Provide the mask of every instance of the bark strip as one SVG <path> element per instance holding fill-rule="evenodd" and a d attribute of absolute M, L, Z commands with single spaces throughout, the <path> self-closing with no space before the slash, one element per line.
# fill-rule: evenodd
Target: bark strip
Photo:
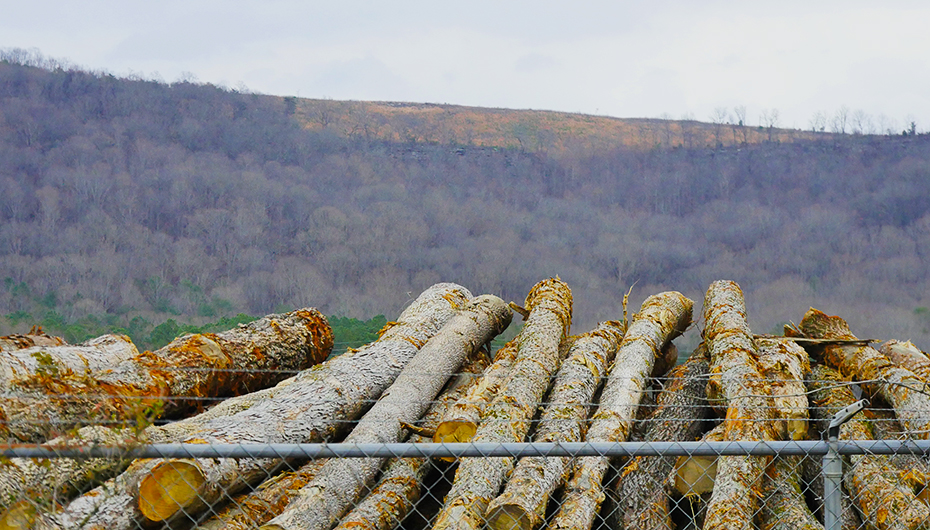
<path fill-rule="evenodd" d="M 913 530 L 925 527 L 930 517 L 930 509 L 916 498 L 911 488 L 901 481 L 886 456 L 854 455 L 849 458 L 849 468 L 844 471 L 844 484 L 850 496 L 862 515 L 864 522 L 879 530 Z M 826 366 L 819 365 L 812 368 L 812 378 L 808 384 L 811 394 L 811 415 L 822 423 L 827 423 L 841 409 L 857 401 L 846 382 L 838 372 Z M 856 416 L 841 426 L 839 438 L 845 440 L 872 440 L 874 435 L 869 421 L 860 416 Z"/>
<path fill-rule="evenodd" d="M 700 433 L 701 427 L 709 412 L 706 402 L 706 384 L 709 366 L 706 348 L 701 343 L 683 364 L 678 366 L 669 373 L 664 390 L 658 395 L 656 411 L 648 421 L 643 441 L 693 441 Z M 674 529 L 670 516 L 668 477 L 675 465 L 675 457 L 634 457 L 621 471 L 620 478 L 615 487 L 616 509 L 611 517 L 613 522 L 612 527 L 618 530 L 670 530 Z"/>
<path fill-rule="evenodd" d="M 524 440 L 537 407 L 549 385 L 549 379 L 558 369 L 563 352 L 559 348 L 569 335 L 571 320 L 572 297 L 569 287 L 559 278 L 543 280 L 535 285 L 528 295 L 524 306 L 530 313 L 516 341 L 518 351 L 510 376 L 487 408 L 474 438 L 474 442 L 516 442 Z M 469 458 L 461 458 L 452 487 L 434 524 L 434 530 L 473 530 L 483 526 L 486 508 L 513 467 L 513 458 Z"/>
<path fill-rule="evenodd" d="M 296 443 L 324 441 L 334 438 L 391 384 L 403 367 L 416 353 L 472 296 L 466 289 L 455 284 L 443 283 L 430 287 L 403 312 L 397 322 L 385 329 L 378 340 L 356 351 L 341 355 L 305 371 L 267 391 L 245 409 L 229 415 L 217 416 L 187 431 L 185 443 Z M 133 463 L 124 473 L 71 502 L 64 510 L 40 517 L 37 528 L 106 528 L 110 530 L 127 530 L 141 524 L 144 518 L 139 505 L 139 483 L 165 460 L 140 460 Z M 190 474 L 190 483 L 198 487 L 186 489 L 191 498 L 182 501 L 179 491 L 175 497 L 193 512 L 270 476 L 282 463 L 274 459 L 196 459 L 175 461 L 175 467 Z"/>
<path fill-rule="evenodd" d="M 757 441 L 779 439 L 774 424 L 773 406 L 770 389 L 764 382 L 758 361 L 758 354 L 746 318 L 746 311 L 742 291 L 736 283 L 731 281 L 715 281 L 705 295 L 704 310 L 705 325 L 704 336 L 711 359 L 711 377 L 708 385 L 716 386 L 728 406 L 724 426 L 724 441 L 744 440 Z M 738 456 L 725 456 L 717 459 L 717 471 L 712 495 L 708 505 L 704 528 L 708 530 L 751 530 L 753 518 L 758 507 L 757 501 L 760 482 L 768 463 L 768 457 Z"/>
<path fill-rule="evenodd" d="M 691 323 L 693 302 L 678 292 L 664 292 L 645 299 L 639 313 L 634 316 L 619 348 L 590 428 L 585 437 L 586 442 L 615 442 L 627 440 L 650 373 L 664 346 L 684 331 Z M 598 510 L 605 497 L 602 482 L 610 462 L 608 457 L 582 457 L 577 460 L 560 507 L 550 527 L 560 529 L 589 530 Z"/>
<path fill-rule="evenodd" d="M 414 422 L 425 413 L 451 375 L 457 372 L 464 360 L 508 327 L 512 318 L 512 311 L 504 301 L 494 295 L 482 295 L 470 302 L 433 337 L 407 365 L 370 411 L 364 415 L 345 440 L 346 443 L 392 443 L 400 441 L 404 431 L 401 424 Z M 312 481 L 302 488 L 283 512 L 262 527 L 266 530 L 328 530 L 359 501 L 366 488 L 370 488 L 386 458 L 357 458 L 353 459 L 330 459 Z"/>
<path fill-rule="evenodd" d="M 616 353 L 623 336 L 624 324 L 616 321 L 608 321 L 598 325 L 595 329 L 577 337 L 566 359 L 559 370 L 547 404 L 533 438 L 537 442 L 574 442 L 583 440 L 585 424 L 594 395 Z M 502 494 L 492 501 L 488 508 L 488 527 L 494 530 L 530 530 L 541 526 L 550 494 L 566 480 L 571 457 L 524 457 L 517 464 Z"/>
<path fill-rule="evenodd" d="M 859 382 L 868 395 L 882 398 L 893 406 L 899 419 L 912 438 L 927 439 L 930 434 L 930 396 L 926 391 L 926 383 L 909 370 L 898 366 L 870 346 L 826 345 L 821 355 L 826 364 L 839 370 L 846 378 Z M 856 340 L 844 319 L 836 316 L 829 316 L 811 307 L 800 323 L 801 330 L 808 336 L 814 338 Z"/>

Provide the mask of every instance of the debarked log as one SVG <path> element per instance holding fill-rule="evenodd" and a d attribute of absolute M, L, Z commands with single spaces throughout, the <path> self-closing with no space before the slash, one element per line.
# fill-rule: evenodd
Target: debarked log
<path fill-rule="evenodd" d="M 404 430 L 402 426 L 415 421 L 424 414 L 447 381 L 460 367 L 465 360 L 509 326 L 513 313 L 504 301 L 494 295 L 482 295 L 471 301 L 434 336 L 407 365 L 373 407 L 361 419 L 345 439 L 344 443 L 392 443 L 400 441 Z M 329 530 L 357 503 L 366 489 L 371 487 L 386 458 L 357 458 L 353 459 L 330 459 L 310 482 L 300 490 L 283 512 L 262 527 L 266 530 Z"/>
<path fill-rule="evenodd" d="M 598 325 L 595 329 L 577 337 L 566 359 L 562 363 L 533 439 L 537 442 L 577 442 L 583 439 L 585 425 L 594 395 L 616 353 L 623 336 L 624 324 L 616 321 L 608 321 Z M 502 494 L 491 502 L 487 512 L 487 526 L 493 530 L 530 530 L 541 526 L 550 495 L 566 480 L 571 457 L 523 457 L 517 464 Z"/>
<path fill-rule="evenodd" d="M 903 483 L 885 456 L 863 455 L 854 455 L 849 458 L 849 467 L 844 472 L 844 484 L 853 502 L 860 512 L 865 523 L 879 530 L 913 530 L 926 527 L 930 518 L 930 509 L 917 499 L 910 487 Z M 822 424 L 828 421 L 841 409 L 857 401 L 841 375 L 828 366 L 818 365 L 812 368 L 812 376 L 807 385 L 811 393 L 811 415 Z M 860 417 L 854 417 L 841 426 L 839 438 L 846 440 L 869 440 L 874 438 L 870 422 Z"/>
<path fill-rule="evenodd" d="M 538 282 L 527 296 L 524 306 L 529 313 L 521 332 L 515 340 L 517 344 L 517 356 L 509 376 L 497 395 L 486 408 L 474 438 L 474 442 L 516 442 L 524 440 L 537 407 L 549 385 L 551 376 L 558 370 L 563 352 L 560 346 L 568 337 L 571 323 L 572 297 L 570 287 L 556 277 Z M 513 468 L 513 458 L 489 458 L 467 457 L 460 460 L 452 487 L 434 524 L 434 530 L 474 530 L 484 525 L 486 509 Z"/>
<path fill-rule="evenodd" d="M 98 421 L 119 424 L 136 421 L 141 418 L 175 417 L 203 407 L 210 400 L 269 386 L 299 370 L 325 360 L 333 346 L 332 331 L 325 317 L 315 309 L 301 309 L 290 313 L 272 315 L 221 333 L 187 335 L 154 352 L 138 353 L 125 337 L 102 338 L 94 344 L 108 347 L 83 351 L 67 346 L 32 353 L 37 372 L 31 375 L 20 373 L 10 381 L 10 396 L 0 401 L 0 412 L 6 416 L 12 434 L 23 440 L 38 441 L 76 425 Z M 18 358 L 33 350 L 19 350 Z M 126 345 L 123 349 L 114 348 L 120 344 Z"/>
<path fill-rule="evenodd" d="M 927 439 L 930 434 L 930 395 L 926 391 L 926 383 L 909 370 L 898 366 L 870 346 L 858 345 L 828 344 L 823 348 L 822 357 L 826 364 L 837 369 L 847 378 L 859 382 L 868 395 L 879 397 L 892 405 L 899 420 L 912 438 Z M 852 340 L 856 339 L 843 319 L 836 316 L 829 316 L 811 307 L 800 323 L 801 330 L 810 338 Z"/>
<path fill-rule="evenodd" d="M 649 375 L 664 346 L 683 332 L 691 324 L 693 302 L 679 292 L 666 292 L 648 297 L 643 303 L 640 312 L 633 317 L 620 346 L 590 427 L 585 437 L 587 442 L 621 442 L 627 440 Z M 609 457 L 589 456 L 577 459 L 560 506 L 550 526 L 556 529 L 588 530 L 592 525 L 597 512 L 605 497 L 602 482 L 610 463 Z"/>
<path fill-rule="evenodd" d="M 303 372 L 264 393 L 264 398 L 251 403 L 249 408 L 227 416 L 217 416 L 189 431 L 184 443 L 307 443 L 333 439 L 345 430 L 393 381 L 409 360 L 472 296 L 466 289 L 456 284 L 444 283 L 435 285 L 425 291 L 403 312 L 397 322 L 385 329 L 378 340 L 358 350 L 336 357 Z M 184 474 L 189 479 L 180 492 L 167 492 L 174 500 L 174 507 L 161 513 L 152 512 L 156 517 L 169 518 L 175 513 L 189 509 L 191 513 L 265 479 L 283 464 L 279 459 L 201 459 L 173 461 L 159 460 L 136 461 L 122 474 L 71 502 L 61 511 L 45 515 L 39 519 L 37 527 L 44 529 L 106 528 L 110 530 L 129 530 L 147 519 L 140 510 L 139 485 L 158 466 L 163 471 Z M 181 492 L 188 492 L 190 498 L 182 499 Z"/>
<path fill-rule="evenodd" d="M 657 409 L 649 420 L 643 441 L 692 441 L 700 434 L 702 425 L 709 412 L 706 401 L 706 384 L 709 367 L 706 349 L 702 343 L 695 350 L 685 363 L 674 368 L 669 374 L 665 387 L 657 397 Z M 637 456 L 625 465 L 615 486 L 616 509 L 612 515 L 612 527 L 618 530 L 672 530 L 673 526 L 670 516 L 668 477 L 675 464 L 675 457 L 647 457 Z"/>
<path fill-rule="evenodd" d="M 724 441 L 746 440 L 753 441 L 776 440 L 778 436 L 774 423 L 773 403 L 769 386 L 765 384 L 758 361 L 758 353 L 747 322 L 745 304 L 742 291 L 736 283 L 731 281 L 715 281 L 709 288 L 705 296 L 704 309 L 705 326 L 704 337 L 711 360 L 711 376 L 709 384 L 717 387 L 728 407 L 724 425 Z M 717 468 L 713 491 L 707 509 L 704 530 L 721 530 L 752 529 L 752 522 L 758 506 L 757 492 L 768 461 L 767 457 L 745 456 L 725 456 L 717 459 Z"/>

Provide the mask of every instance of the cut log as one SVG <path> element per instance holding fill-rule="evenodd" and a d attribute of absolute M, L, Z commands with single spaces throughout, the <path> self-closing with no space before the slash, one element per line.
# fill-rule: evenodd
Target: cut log
<path fill-rule="evenodd" d="M 670 482 L 676 492 L 683 496 L 690 496 L 712 493 L 717 473 L 717 457 L 704 455 L 678 456 L 671 475 Z M 725 423 L 721 424 L 704 434 L 701 440 L 707 442 L 720 442 L 725 440 Z"/>
<path fill-rule="evenodd" d="M 800 457 L 795 456 L 775 457 L 767 470 L 762 482 L 761 496 L 762 500 L 758 526 L 759 530 L 823 530 L 823 526 L 815 517 L 807 505 L 801 489 L 800 476 Z"/>
<path fill-rule="evenodd" d="M 918 499 L 926 504 L 930 504 L 930 463 L 925 458 L 915 454 L 901 453 L 887 456 L 887 462 L 896 472 L 902 482 L 908 484 Z M 865 416 L 871 423 L 875 439 L 883 440 L 906 440 L 907 436 L 897 420 L 893 411 L 887 408 L 875 408 L 873 402 L 872 407 L 863 410 Z"/>
<path fill-rule="evenodd" d="M 452 407 L 445 413 L 436 429 L 433 441 L 437 443 L 457 443 L 470 441 L 474 436 L 484 409 L 497 393 L 511 371 L 517 352 L 517 342 L 513 340 L 506 344 L 497 351 L 493 362 L 483 375 L 480 382 L 476 385 Z"/>
<path fill-rule="evenodd" d="M 900 529 L 912 530 L 925 527 L 930 517 L 930 509 L 916 498 L 911 488 L 901 481 L 886 457 L 867 455 L 852 455 L 849 460 L 849 468 L 844 471 L 844 485 L 861 513 L 864 522 L 879 530 Z M 829 367 L 818 365 L 812 368 L 812 377 L 808 384 L 811 395 L 811 415 L 822 423 L 828 423 L 835 413 L 857 401 L 839 373 Z M 874 438 L 869 421 L 854 417 L 841 426 L 839 438 L 846 440 L 869 440 Z"/>
<path fill-rule="evenodd" d="M 909 341 L 905 342 L 901 342 L 896 340 L 890 340 L 881 345 L 878 351 L 898 366 L 909 370 L 922 380 L 926 382 L 930 383 L 930 361 L 925 354 Z"/>
<path fill-rule="evenodd" d="M 785 438 L 793 440 L 802 440 L 806 438 L 808 429 L 808 401 L 804 382 L 810 374 L 810 365 L 808 353 L 793 341 L 773 338 L 758 338 L 756 342 L 759 354 L 759 364 L 762 375 L 769 384 L 775 407 L 776 423 L 779 438 Z"/>
<path fill-rule="evenodd" d="M 40 326 L 34 328 L 25 334 L 16 334 L 5 336 L 0 336 L 0 352 L 37 347 L 53 347 L 66 345 L 65 341 L 62 337 L 51 336 L 43 332 Z"/>
<path fill-rule="evenodd" d="M 300 374 L 264 394 L 264 398 L 250 404 L 249 408 L 227 416 L 217 416 L 189 431 L 185 443 L 295 443 L 318 442 L 335 438 L 354 420 L 390 385 L 404 366 L 416 353 L 472 296 L 465 288 L 455 284 L 444 283 L 432 286 L 419 296 L 401 315 L 397 322 L 385 329 L 378 340 L 358 350 L 335 357 Z M 40 517 L 38 528 L 72 529 L 105 527 L 109 530 L 127 530 L 141 524 L 145 519 L 139 506 L 139 484 L 157 467 L 173 461 L 177 469 L 191 472 L 190 481 L 184 491 L 176 491 L 174 512 L 187 509 L 191 513 L 267 478 L 283 463 L 276 459 L 200 459 L 176 461 L 159 459 L 135 461 L 124 473 L 73 501 L 63 511 Z M 159 517 L 170 517 L 170 505 Z"/>
<path fill-rule="evenodd" d="M 533 438 L 535 442 L 576 442 L 582 440 L 593 397 L 616 353 L 623 336 L 624 324 L 616 321 L 608 321 L 598 325 L 595 329 L 577 337 L 566 359 L 557 373 L 555 382 L 539 424 Z M 524 457 L 517 464 L 502 494 L 492 501 L 488 508 L 488 527 L 494 530 L 531 530 L 541 526 L 550 494 L 565 481 L 571 457 Z"/>
<path fill-rule="evenodd" d="M 390 530 L 396 527 L 411 510 L 420 497 L 422 487 L 427 475 L 432 467 L 431 460 L 427 458 L 401 458 L 390 460 L 379 482 L 372 491 L 358 506 L 345 516 L 335 530 Z M 474 359 L 463 368 L 462 372 L 431 408 L 419 426 L 425 431 L 435 430 L 446 411 L 481 380 L 480 374 L 487 368 L 488 360 L 482 357 Z M 423 443 L 431 441 L 428 436 L 413 434 L 409 441 L 413 443 Z"/>
<path fill-rule="evenodd" d="M 700 435 L 701 428 L 709 412 L 706 402 L 706 384 L 709 367 L 706 349 L 702 343 L 695 350 L 685 363 L 674 368 L 669 375 L 664 389 L 657 398 L 657 409 L 648 421 L 643 441 L 691 441 Z M 617 530 L 672 530 L 668 492 L 668 477 L 675 465 L 675 457 L 647 457 L 637 456 L 625 465 L 615 488 L 616 507 L 611 518 L 611 527 Z"/>
<path fill-rule="evenodd" d="M 344 443 L 394 443 L 400 441 L 404 431 L 402 425 L 416 421 L 424 414 L 452 374 L 456 373 L 464 361 L 509 326 L 513 314 L 507 303 L 494 295 L 482 295 L 470 302 L 433 337 L 408 364 L 369 412 L 365 414 L 345 439 Z M 370 488 L 386 458 L 330 459 L 310 483 L 303 487 L 283 512 L 261 528 L 267 530 L 329 530 L 360 500 L 366 488 Z M 147 483 L 143 481 L 142 497 L 144 502 Z M 150 520 L 158 520 L 146 513 Z"/>
<path fill-rule="evenodd" d="M 704 337 L 711 360 L 711 380 L 727 403 L 727 412 L 724 424 L 724 437 L 726 441 L 747 440 L 752 441 L 777 440 L 778 436 L 774 424 L 773 405 L 769 387 L 765 383 L 757 360 L 758 354 L 746 318 L 745 305 L 742 292 L 737 284 L 731 281 L 715 281 L 709 288 L 705 296 L 704 309 L 705 326 Z M 745 456 L 726 456 L 718 458 L 715 482 L 705 520 L 705 530 L 721 530 L 750 529 L 758 506 L 757 492 L 769 459 L 765 457 Z"/>
<path fill-rule="evenodd" d="M 822 351 L 823 362 L 837 369 L 847 378 L 858 382 L 868 395 L 880 397 L 894 407 L 897 416 L 912 438 L 927 439 L 930 434 L 930 396 L 924 390 L 926 383 L 909 370 L 897 366 L 891 361 L 870 346 L 854 345 L 826 345 Z M 814 338 L 856 340 L 845 321 L 839 317 L 829 316 L 811 307 L 800 323 L 801 330 L 808 336 Z"/>
<path fill-rule="evenodd" d="M 628 439 L 640 400 L 656 359 L 666 344 L 679 335 L 691 324 L 693 302 L 678 292 L 665 292 L 646 298 L 638 315 L 634 315 L 620 346 L 590 427 L 585 437 L 587 442 L 622 442 Z M 557 529 L 589 530 L 604 498 L 602 482 L 610 463 L 609 457 L 579 457 L 566 487 L 562 502 L 550 526 Z"/>
<path fill-rule="evenodd" d="M 571 320 L 572 296 L 568 286 L 558 278 L 545 280 L 535 285 L 528 295 L 524 306 L 530 313 L 516 341 L 518 352 L 510 375 L 498 394 L 487 407 L 474 438 L 474 442 L 519 442 L 525 439 L 537 407 L 549 385 L 550 377 L 558 370 L 562 354 L 561 345 L 569 335 Z M 498 492 L 505 478 L 513 468 L 513 458 L 485 458 L 470 457 L 461 459 L 452 487 L 434 524 L 434 530 L 474 530 L 482 526 L 488 504 Z"/>
<path fill-rule="evenodd" d="M 207 400 L 247 392 L 272 385 L 296 371 L 325 360 L 333 346 L 332 331 L 324 316 L 316 310 L 308 308 L 284 314 L 270 315 L 248 324 L 217 334 L 187 335 L 154 352 L 138 353 L 126 337 L 110 337 L 96 343 L 109 345 L 100 353 L 96 350 L 76 350 L 72 347 L 47 348 L 42 351 L 18 350 L 17 358 L 31 355 L 35 372 L 31 375 L 20 371 L 9 382 L 17 397 L 2 400 L 2 412 L 10 423 L 11 434 L 23 440 L 39 441 L 58 431 L 88 422 L 100 421 L 121 424 L 160 417 L 174 417 L 203 407 Z M 121 344 L 125 346 L 118 349 L 111 346 Z"/>

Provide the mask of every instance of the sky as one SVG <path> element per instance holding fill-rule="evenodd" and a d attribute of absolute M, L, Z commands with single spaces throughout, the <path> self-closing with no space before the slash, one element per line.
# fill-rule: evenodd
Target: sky
<path fill-rule="evenodd" d="M 918 1 L 668 1 L 630 2 L 621 0 L 578 2 L 475 0 L 467 2 L 266 0 L 259 2 L 204 0 L 88 0 L 84 2 L 0 0 L 0 48 L 36 48 L 43 54 L 85 68 L 172 82 L 185 79 L 267 94 L 317 98 L 445 103 L 471 106 L 553 110 L 620 117 L 690 118 L 708 122 L 723 111 L 731 120 L 736 107 L 746 107 L 746 123 L 754 126 L 776 109 L 779 126 L 809 129 L 819 112 L 828 131 L 841 108 L 872 130 L 902 129 L 913 120 L 920 131 L 930 131 L 930 3 Z"/>

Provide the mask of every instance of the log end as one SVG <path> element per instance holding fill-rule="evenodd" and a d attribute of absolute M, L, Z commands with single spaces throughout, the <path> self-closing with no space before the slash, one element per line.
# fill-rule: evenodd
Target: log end
<path fill-rule="evenodd" d="M 830 316 L 814 308 L 810 308 L 801 321 L 799 326 L 804 335 L 811 338 L 828 339 L 842 339 L 855 340 L 856 338 L 850 330 L 845 320 L 837 316 Z"/>
<path fill-rule="evenodd" d="M 491 530 L 533 530 L 533 524 L 530 514 L 528 514 L 519 506 L 512 504 L 503 504 L 494 509 L 488 516 L 487 525 Z"/>
<path fill-rule="evenodd" d="M 673 473 L 674 489 L 684 496 L 698 495 L 711 492 L 714 486 L 717 469 L 717 458 L 708 456 L 683 456 L 678 458 Z"/>
<path fill-rule="evenodd" d="M 155 466 L 142 480 L 139 487 L 139 509 L 146 518 L 152 521 L 165 521 L 181 510 L 195 502 L 205 483 L 206 479 L 200 467 L 192 463 L 181 461 L 166 461 Z"/>
<path fill-rule="evenodd" d="M 807 439 L 808 427 L 808 422 L 806 418 L 790 418 L 787 422 L 787 432 L 791 440 L 803 440 Z"/>
<path fill-rule="evenodd" d="M 37 511 L 35 504 L 24 499 L 16 502 L 10 506 L 0 514 L 0 530 L 28 530 L 34 528 Z"/>
<path fill-rule="evenodd" d="M 434 443 L 466 443 L 472 440 L 476 433 L 477 429 L 477 424 L 470 421 L 448 421 L 440 423 L 436 430 L 433 439 Z"/>
<path fill-rule="evenodd" d="M 275 524 L 268 524 L 260 526 L 258 530 L 285 530 L 285 528 L 279 525 Z"/>

